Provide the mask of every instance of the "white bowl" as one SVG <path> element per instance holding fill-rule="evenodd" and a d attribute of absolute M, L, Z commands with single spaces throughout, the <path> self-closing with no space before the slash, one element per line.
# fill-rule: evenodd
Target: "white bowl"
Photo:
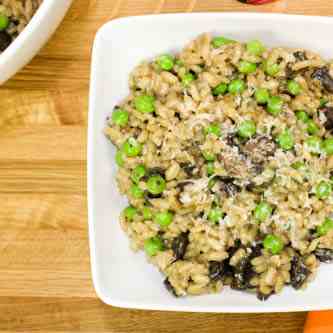
<path fill-rule="evenodd" d="M 72 0 L 44 0 L 40 7 L 26 27 L 4 52 L 0 54 L 0 84 L 2 84 L 12 76 L 31 60 L 46 42 L 53 33 L 60 23 L 72 2 Z"/>
<path fill-rule="evenodd" d="M 126 203 L 125 198 L 118 193 L 115 179 L 116 167 L 114 160 L 115 150 L 103 134 L 106 119 L 115 105 L 128 94 L 128 76 L 132 69 L 141 61 L 171 50 L 179 50 L 188 42 L 203 32 L 221 33 L 232 38 L 244 41 L 255 38 L 262 40 L 267 45 L 302 47 L 316 51 L 328 58 L 333 54 L 331 33 L 333 29 L 333 18 L 268 14 L 225 13 L 200 13 L 196 14 L 173 14 L 122 18 L 106 24 L 97 33 L 93 52 L 88 139 L 88 201 L 91 259 L 93 279 L 97 294 L 105 303 L 116 306 L 132 308 L 186 311 L 215 312 L 257 312 L 300 311 L 326 309 L 333 309 L 333 265 L 321 265 L 318 276 L 305 291 L 297 291 L 286 287 L 280 295 L 273 296 L 265 302 L 258 301 L 255 296 L 225 288 L 220 294 L 181 298 L 174 298 L 164 288 L 161 275 L 156 268 L 149 264 L 142 253 L 136 254 L 129 249 L 129 242 L 118 222 L 118 215 Z"/>

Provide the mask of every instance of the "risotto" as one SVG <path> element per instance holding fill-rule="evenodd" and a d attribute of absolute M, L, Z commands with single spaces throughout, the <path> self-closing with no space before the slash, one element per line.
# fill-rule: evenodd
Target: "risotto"
<path fill-rule="evenodd" d="M 0 0 L 0 52 L 3 52 L 26 26 L 42 2 L 44 0 Z"/>
<path fill-rule="evenodd" d="M 120 224 L 129 238 L 133 250 L 144 250 L 149 262 L 158 267 L 164 277 L 164 285 L 175 296 L 195 295 L 221 291 L 225 286 L 255 294 L 261 301 L 279 292 L 287 285 L 303 290 L 314 277 L 320 263 L 331 263 L 333 259 L 333 63 L 308 50 L 279 47 L 268 49 L 258 39 L 243 43 L 220 36 L 214 37 L 204 33 L 177 54 L 165 54 L 141 64 L 134 70 L 129 79 L 130 93 L 114 110 L 107 122 L 106 135 L 116 147 L 117 179 L 120 192 L 128 197 L 129 205 L 120 215 Z"/>

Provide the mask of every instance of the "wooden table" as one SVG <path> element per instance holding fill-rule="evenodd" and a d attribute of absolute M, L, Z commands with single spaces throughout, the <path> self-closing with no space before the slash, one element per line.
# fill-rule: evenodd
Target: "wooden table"
<path fill-rule="evenodd" d="M 325 15 L 333 15 L 333 2 L 326 0 L 286 0 L 258 7 L 245 5 L 233 0 L 76 0 L 63 23 L 54 36 L 31 63 L 0 89 L 1 110 L 0 115 L 0 324 L 0 330 L 13 332 L 34 330 L 72 332 L 80 330 L 94 332 L 151 332 L 158 333 L 193 332 L 256 333 L 263 332 L 300 333 L 307 314 L 237 315 L 168 313 L 117 309 L 104 305 L 97 299 L 91 282 L 88 247 L 86 191 L 86 136 L 89 72 L 91 46 L 95 32 L 104 22 L 120 16 L 168 12 L 215 11 L 254 11 Z"/>

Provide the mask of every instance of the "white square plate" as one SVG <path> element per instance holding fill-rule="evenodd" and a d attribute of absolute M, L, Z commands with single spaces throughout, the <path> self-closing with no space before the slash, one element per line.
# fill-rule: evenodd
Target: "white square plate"
<path fill-rule="evenodd" d="M 306 291 L 296 291 L 288 287 L 279 295 L 271 297 L 267 302 L 261 302 L 252 295 L 227 288 L 220 294 L 181 298 L 175 298 L 166 291 L 162 283 L 163 279 L 158 270 L 147 262 L 143 254 L 135 254 L 130 250 L 127 238 L 121 229 L 118 220 L 119 213 L 126 204 L 126 200 L 118 192 L 115 180 L 116 166 L 114 162 L 115 150 L 103 134 L 106 118 L 111 112 L 114 106 L 128 94 L 128 76 L 135 66 L 143 60 L 166 52 L 179 50 L 188 42 L 203 32 L 219 33 L 237 40 L 261 39 L 268 46 L 279 46 L 302 47 L 319 52 L 323 56 L 329 59 L 333 54 L 332 34 L 333 28 L 333 18 L 268 14 L 228 13 L 200 13 L 196 14 L 173 14 L 122 18 L 108 23 L 101 28 L 97 34 L 94 46 L 92 66 L 88 140 L 88 200 L 91 258 L 93 279 L 97 294 L 105 303 L 116 306 L 132 308 L 186 311 L 215 312 L 256 312 L 301 311 L 318 309 L 333 309 L 333 265 L 322 265 L 316 279 Z"/>

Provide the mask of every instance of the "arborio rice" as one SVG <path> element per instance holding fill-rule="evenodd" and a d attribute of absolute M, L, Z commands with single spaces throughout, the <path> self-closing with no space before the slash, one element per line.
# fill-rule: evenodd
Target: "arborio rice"
<path fill-rule="evenodd" d="M 42 2 L 44 0 L 0 0 L 0 52 L 3 52 L 26 26 Z"/>
<path fill-rule="evenodd" d="M 180 54 L 164 55 L 138 66 L 130 77 L 130 94 L 112 113 L 105 131 L 107 136 L 118 149 L 116 160 L 119 167 L 117 177 L 120 192 L 127 196 L 130 204 L 121 214 L 120 224 L 130 239 L 133 250 L 145 250 L 148 260 L 159 268 L 165 277 L 164 284 L 174 296 L 195 295 L 221 291 L 224 286 L 255 293 L 261 301 L 289 286 L 302 290 L 314 277 L 320 262 L 328 263 L 333 261 L 333 205 L 332 186 L 333 164 L 333 65 L 311 51 L 281 47 L 267 49 L 258 41 L 251 41 L 245 44 L 222 37 L 214 37 L 204 34 L 186 46 Z"/>

